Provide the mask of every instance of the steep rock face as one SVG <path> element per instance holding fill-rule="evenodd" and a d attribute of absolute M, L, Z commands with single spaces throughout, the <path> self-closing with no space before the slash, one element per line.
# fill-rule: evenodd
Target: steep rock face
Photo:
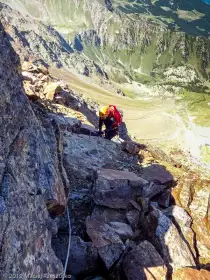
<path fill-rule="evenodd" d="M 46 205 L 47 204 L 51 213 L 56 215 L 64 212 L 66 201 L 63 182 L 59 173 L 58 162 L 56 151 L 51 155 L 51 150 L 48 145 L 41 127 L 31 108 L 22 86 L 21 77 L 18 71 L 19 66 L 19 59 L 9 43 L 9 39 L 0 23 L 0 58 L 1 62 L 0 69 L 0 107 L 1 135 L 0 140 L 1 144 L 0 157 L 0 181 L 1 209 L 0 217 L 1 229 L 0 233 L 1 253 L 0 265 L 3 279 L 8 279 L 8 274 L 16 273 L 25 274 L 38 274 L 47 273 L 58 274 L 62 273 L 62 266 L 59 260 L 55 256 L 51 248 L 51 237 L 54 226 L 52 221 L 49 216 Z M 23 275 L 20 279 L 26 279 L 26 275 Z"/>
<path fill-rule="evenodd" d="M 187 241 L 193 253 L 194 257 L 196 256 L 196 252 L 194 244 L 195 237 L 195 233 L 193 231 L 191 227 L 192 225 L 192 219 L 186 211 L 182 208 L 175 205 L 164 210 L 163 213 L 168 217 L 176 224 L 177 228 L 182 234 L 182 238 L 186 240 L 184 241 Z"/>
<path fill-rule="evenodd" d="M 194 256 L 189 248 L 188 244 L 180 235 L 176 227 L 169 218 L 168 218 L 159 211 L 155 210 L 149 215 L 151 230 L 153 226 L 155 230 L 155 235 L 161 245 L 161 250 L 164 257 L 165 262 L 170 268 L 170 266 L 175 270 L 176 270 L 182 267 L 194 267 L 195 265 Z M 156 244 L 155 240 L 152 241 Z"/>
<path fill-rule="evenodd" d="M 210 197 L 210 180 L 203 181 L 197 178 L 193 178 L 183 180 L 183 182 L 179 184 L 174 190 L 173 193 L 174 198 L 177 204 L 184 208 L 189 212 L 193 219 L 192 227 L 196 235 L 197 243 L 197 247 L 199 254 L 200 262 L 204 264 L 209 263 L 210 257 L 210 242 L 209 238 L 210 232 L 210 219 L 209 215 L 210 203 L 209 197 Z"/>

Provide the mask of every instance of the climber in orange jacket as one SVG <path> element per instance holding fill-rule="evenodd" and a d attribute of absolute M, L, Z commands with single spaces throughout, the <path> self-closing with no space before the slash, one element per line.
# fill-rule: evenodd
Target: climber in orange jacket
<path fill-rule="evenodd" d="M 99 135 L 103 135 L 102 128 L 104 124 L 106 128 L 104 132 L 105 134 L 105 138 L 110 140 L 117 135 L 118 135 L 118 127 L 122 122 L 122 117 L 120 113 L 114 105 L 108 105 L 110 106 L 102 107 L 99 111 Z"/>

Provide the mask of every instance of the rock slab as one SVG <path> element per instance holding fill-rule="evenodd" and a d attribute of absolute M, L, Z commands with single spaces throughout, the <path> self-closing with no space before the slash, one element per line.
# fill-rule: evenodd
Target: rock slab
<path fill-rule="evenodd" d="M 97 248 L 100 256 L 103 261 L 108 269 L 110 269 L 115 262 L 119 259 L 125 248 L 125 247 L 119 236 L 113 228 L 107 224 L 101 222 L 94 219 L 90 217 L 88 217 L 86 221 L 87 233 L 91 239 L 93 243 L 93 246 Z"/>
<path fill-rule="evenodd" d="M 152 244 L 147 241 L 143 241 L 145 242 L 142 242 L 135 248 L 126 254 L 123 260 L 123 270 L 128 280 L 152 280 L 156 279 L 161 280 L 165 280 L 167 271 L 167 269 L 162 258 L 161 257 L 155 249 Z"/>
<path fill-rule="evenodd" d="M 122 171 L 107 169 L 101 169 L 97 171 L 97 177 L 93 191 L 93 196 L 94 202 L 98 205 L 105 206 L 116 209 L 126 209 L 130 201 L 131 200 L 135 200 L 135 196 L 141 193 L 142 186 L 146 185 L 148 182 L 139 177 L 132 172 Z"/>

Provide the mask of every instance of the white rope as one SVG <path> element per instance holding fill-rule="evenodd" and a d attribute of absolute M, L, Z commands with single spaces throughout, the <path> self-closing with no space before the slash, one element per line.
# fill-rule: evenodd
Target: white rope
<path fill-rule="evenodd" d="M 67 267 L 69 258 L 71 243 L 71 225 L 69 212 L 68 205 L 67 203 L 67 210 L 66 208 L 67 214 L 68 223 L 69 229 L 69 236 L 68 245 L 68 249 L 66 259 L 63 273 L 62 278 L 62 280 L 66 279 L 65 278 Z"/>

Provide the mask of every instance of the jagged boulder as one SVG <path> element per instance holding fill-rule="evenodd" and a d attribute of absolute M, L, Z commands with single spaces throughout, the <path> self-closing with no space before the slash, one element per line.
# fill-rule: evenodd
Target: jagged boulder
<path fill-rule="evenodd" d="M 166 267 L 163 260 L 151 243 L 147 242 L 149 241 L 146 241 L 142 242 L 137 246 L 125 255 L 122 264 L 124 273 L 126 277 L 126 279 L 131 280 L 140 280 L 144 279 L 147 280 L 151 280 L 155 279 L 162 280 L 166 279 L 167 268 Z"/>
<path fill-rule="evenodd" d="M 130 154 L 135 155 L 137 155 L 139 153 L 140 149 L 140 145 L 137 143 L 133 141 L 125 141 L 120 145 L 122 145 L 122 149 Z"/>
<path fill-rule="evenodd" d="M 158 182 L 163 185 L 168 185 L 172 184 L 174 179 L 172 175 L 166 168 L 167 167 L 157 164 L 153 164 L 146 168 L 144 168 L 144 169 L 141 176 L 146 180 L 147 180 L 151 182 L 155 182 L 154 181 Z"/>
<path fill-rule="evenodd" d="M 202 220 L 206 218 L 210 224 L 210 215 L 208 215 L 210 210 L 210 182 L 206 182 L 206 183 L 199 186 L 198 184 L 194 185 L 194 192 L 193 199 L 189 207 L 191 211 L 191 214 L 194 219 L 198 219 Z"/>
<path fill-rule="evenodd" d="M 209 239 L 210 233 L 210 181 L 198 182 L 193 186 L 194 193 L 192 201 L 189 207 L 190 209 L 190 213 L 193 219 L 193 230 L 195 231 L 197 240 L 199 245 L 198 248 L 200 256 L 200 261 L 205 264 L 205 263 L 209 263 L 210 259 L 210 237 Z"/>
<path fill-rule="evenodd" d="M 141 215 L 141 212 L 144 211 L 143 203 L 139 203 L 141 204 L 140 205 L 134 201 L 130 201 L 130 203 L 128 205 L 126 216 L 127 219 L 130 225 L 135 232 L 138 229 Z M 139 206 L 141 205 L 142 207 Z M 142 200 L 140 201 L 142 202 Z"/>
<path fill-rule="evenodd" d="M 209 267 L 209 265 L 208 261 L 210 257 L 210 248 L 203 244 L 203 242 L 200 242 L 200 241 L 196 239 L 196 246 L 199 253 L 199 258 L 200 262 L 204 264 L 205 265 L 207 266 L 205 267 Z M 205 228 L 204 230 L 204 234 L 207 234 Z"/>
<path fill-rule="evenodd" d="M 76 277 L 83 277 L 88 276 L 95 273 L 97 270 L 98 262 L 98 258 L 99 258 L 97 249 L 93 246 L 92 242 L 84 242 L 80 237 L 76 236 L 73 235 L 71 238 L 71 242 L 70 253 L 67 267 L 67 271 L 72 275 Z M 53 238 L 53 248 L 55 251 L 56 255 L 62 262 L 64 265 L 66 259 L 69 239 L 68 235 L 64 235 L 60 234 L 58 238 Z"/>
<path fill-rule="evenodd" d="M 180 268 L 189 266 L 190 267 L 195 267 L 195 263 L 194 258 L 189 246 L 186 241 L 184 241 L 178 230 L 171 220 L 166 216 L 158 210 L 154 210 L 149 216 L 148 221 L 147 219 L 148 225 L 148 234 L 155 246 L 156 245 L 164 259 L 169 268 L 171 265 L 173 269 L 176 270 Z"/>
<path fill-rule="evenodd" d="M 119 259 L 125 248 L 125 247 L 119 236 L 113 228 L 109 225 L 96 220 L 90 217 L 88 217 L 86 221 L 87 233 L 91 239 L 93 243 L 94 247 L 96 247 L 100 256 L 107 268 L 108 269 L 110 269 L 115 262 Z"/>
<path fill-rule="evenodd" d="M 29 99 L 29 100 L 34 101 L 38 100 L 40 97 L 38 93 L 36 92 L 34 87 L 30 82 L 26 81 L 25 80 L 23 84 L 24 86 L 25 92 Z"/>
<path fill-rule="evenodd" d="M 137 230 L 139 221 L 140 219 L 140 212 L 138 210 L 134 209 L 132 210 L 131 210 L 126 213 L 126 217 L 129 223 L 133 230 Z"/>
<path fill-rule="evenodd" d="M 79 131 L 81 126 L 81 121 L 74 117 L 72 117 L 68 116 L 68 117 L 61 114 L 49 113 L 48 115 L 51 121 L 55 122 L 56 124 L 63 133 L 65 133 L 65 131 L 70 132 L 72 132 Z"/>
<path fill-rule="evenodd" d="M 116 209 L 126 209 L 130 200 L 134 200 L 136 195 L 141 193 L 142 186 L 148 185 L 148 182 L 139 177 L 135 174 L 131 172 L 114 170 L 108 169 L 101 169 L 97 171 L 97 178 L 95 184 L 93 188 L 93 199 L 96 204 L 99 205 L 105 206 Z"/>
<path fill-rule="evenodd" d="M 72 189 L 82 188 L 80 186 L 91 186 L 94 180 L 95 176 L 93 171 L 101 168 L 105 168 L 122 169 L 125 167 L 129 167 L 134 165 L 135 163 L 132 157 L 130 157 L 126 154 L 120 150 L 118 145 L 111 141 L 104 139 L 96 137 L 91 137 L 87 135 L 70 134 L 66 134 L 64 137 L 64 165 L 68 175 L 69 181 L 71 181 L 71 185 Z"/>
<path fill-rule="evenodd" d="M 196 257 L 195 242 L 195 235 L 191 227 L 192 225 L 192 219 L 188 213 L 182 208 L 178 206 L 174 205 L 176 206 L 172 206 L 162 211 L 167 217 L 171 219 L 176 226 L 182 236 L 182 237 L 189 246 L 194 256 L 195 257 Z"/>
<path fill-rule="evenodd" d="M 151 199 L 158 195 L 161 195 L 165 190 L 166 192 L 167 187 L 164 185 L 158 185 L 154 183 L 151 182 L 150 184 L 145 184 L 142 189 L 142 196 L 143 198 L 147 198 Z"/>
<path fill-rule="evenodd" d="M 171 198 L 171 189 L 166 189 L 166 190 L 155 198 L 152 200 L 154 200 L 161 206 L 166 208 L 170 206 Z"/>

